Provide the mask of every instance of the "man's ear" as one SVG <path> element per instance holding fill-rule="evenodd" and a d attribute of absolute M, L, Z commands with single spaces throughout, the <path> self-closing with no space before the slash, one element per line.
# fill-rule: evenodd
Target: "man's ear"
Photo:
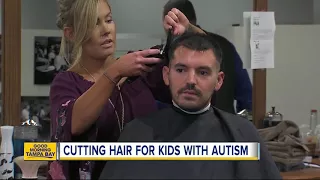
<path fill-rule="evenodd" d="M 65 27 L 63 30 L 64 38 L 65 36 L 68 41 L 73 41 L 74 40 L 74 36 L 73 29 L 70 27 Z"/>
<path fill-rule="evenodd" d="M 223 72 L 219 72 L 217 78 L 217 82 L 215 87 L 215 91 L 217 91 L 222 87 L 224 79 L 224 75 L 225 76 Z"/>
<path fill-rule="evenodd" d="M 168 87 L 169 85 L 169 67 L 168 66 L 164 66 L 162 70 L 163 78 L 164 82 Z"/>

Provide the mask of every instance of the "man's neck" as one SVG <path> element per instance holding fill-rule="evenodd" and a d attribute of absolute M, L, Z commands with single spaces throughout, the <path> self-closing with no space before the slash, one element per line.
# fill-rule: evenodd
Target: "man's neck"
<path fill-rule="evenodd" d="M 195 115 L 204 113 L 205 112 L 209 110 L 211 106 L 211 104 L 209 101 L 208 105 L 201 109 L 197 111 L 191 111 L 185 110 L 178 105 L 173 101 L 172 102 L 174 107 L 178 108 L 178 109 L 187 114 Z"/>

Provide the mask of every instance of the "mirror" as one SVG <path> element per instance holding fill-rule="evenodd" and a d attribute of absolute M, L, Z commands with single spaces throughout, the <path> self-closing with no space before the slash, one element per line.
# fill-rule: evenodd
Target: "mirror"
<path fill-rule="evenodd" d="M 57 68 L 49 63 L 49 53 L 51 57 L 57 57 L 57 53 L 52 46 L 58 47 L 61 32 L 57 28 L 55 24 L 57 12 L 55 8 L 56 4 L 56 0 L 46 1 L 45 4 L 40 0 L 26 0 L 22 2 L 22 68 L 22 85 L 21 94 L 24 107 L 29 103 L 31 97 L 37 97 L 46 98 L 49 94 L 49 85 L 53 77 L 57 72 Z M 167 1 L 151 0 L 138 0 L 142 2 L 137 4 L 137 1 L 113 0 L 109 0 L 117 27 L 117 50 L 115 56 L 119 57 L 130 50 L 137 50 L 153 46 L 160 43 L 164 37 L 164 33 L 162 25 L 162 8 Z M 253 0 L 240 0 L 236 2 L 232 0 L 204 0 L 202 1 L 192 1 L 196 11 L 197 17 L 197 24 L 207 31 L 219 34 L 232 42 L 240 55 L 243 47 L 238 42 L 237 37 L 233 37 L 231 29 L 236 29 L 240 27 L 243 21 L 242 17 L 244 11 L 252 11 L 253 7 Z M 307 3 L 297 0 L 279 2 L 275 0 L 270 0 L 269 5 L 269 10 L 276 12 L 277 24 L 304 24 L 310 22 L 311 18 L 309 8 L 312 8 L 312 3 Z M 245 108 L 252 109 L 249 105 L 234 110 L 238 112 Z M 246 70 L 251 80 L 252 80 L 252 70 Z M 37 78 L 47 78 L 47 80 L 42 81 Z M 247 100 L 245 104 L 251 104 L 251 100 Z M 44 111 L 50 112 L 50 107 Z M 143 8 L 141 4 L 150 8 Z M 51 53 L 51 48 L 56 53 Z M 290 8 L 287 7 L 290 1 Z M 44 52 L 47 55 L 40 55 Z M 37 55 L 34 51 L 39 51 Z M 268 104 L 268 111 L 270 105 Z"/>
<path fill-rule="evenodd" d="M 22 88 L 21 93 L 23 104 L 28 104 L 30 97 L 48 97 L 49 93 L 49 83 L 56 71 L 53 66 L 46 64 L 40 60 L 35 60 L 35 53 L 29 53 L 35 51 L 37 44 L 44 44 L 41 46 L 46 46 L 47 56 L 49 56 L 50 50 L 50 46 L 58 46 L 57 40 L 53 40 L 62 35 L 55 25 L 57 10 L 50 7 L 56 7 L 56 0 L 47 1 L 45 5 L 41 0 L 26 0 L 22 2 L 22 58 Z M 166 2 L 165 0 L 161 1 L 151 0 L 136 3 L 136 1 L 113 0 L 109 0 L 113 12 L 113 16 L 117 26 L 117 49 L 116 56 L 124 55 L 128 50 L 138 50 L 158 44 L 164 39 L 164 34 L 162 24 L 162 8 Z M 214 1 L 206 0 L 202 1 L 192 1 L 195 8 L 199 25 L 206 30 L 221 35 L 233 43 L 240 55 L 243 48 L 238 38 L 241 33 L 232 31 L 237 29 L 241 29 L 243 12 L 253 10 L 253 0 L 240 0 L 236 3 L 231 0 L 218 0 Z M 275 0 L 269 0 L 269 11 L 275 11 L 277 24 L 282 31 L 280 25 L 297 24 L 309 24 L 313 23 L 314 16 L 319 16 L 316 10 L 317 2 L 306 2 L 302 0 L 297 0 L 291 1 L 285 0 L 280 2 Z M 276 69 L 271 69 L 268 75 L 268 83 L 267 112 L 274 105 L 280 111 L 278 103 L 273 101 L 280 98 L 276 95 L 269 94 L 269 92 L 274 91 L 269 81 L 275 83 L 272 79 L 271 74 L 275 75 L 274 71 L 280 70 L 281 65 L 280 62 L 281 57 L 276 57 Z M 35 71 L 43 70 L 47 77 L 51 71 L 50 79 L 44 84 L 35 84 Z M 251 81 L 252 83 L 252 71 L 247 69 Z M 151 8 L 141 8 L 141 3 Z M 289 114 L 289 111 L 284 110 L 283 114 Z M 277 47 L 280 45 L 276 45 L 276 53 L 278 52 Z M 37 77 L 45 77 L 38 74 Z M 46 112 L 51 111 L 47 108 Z M 237 112 L 242 109 L 236 109 Z M 52 43 L 56 45 L 48 45 Z M 287 118 L 291 119 L 291 115 Z M 298 119 L 302 119 L 301 115 Z M 124 17 L 123 12 L 126 12 Z M 238 33 L 238 35 L 233 34 Z"/>

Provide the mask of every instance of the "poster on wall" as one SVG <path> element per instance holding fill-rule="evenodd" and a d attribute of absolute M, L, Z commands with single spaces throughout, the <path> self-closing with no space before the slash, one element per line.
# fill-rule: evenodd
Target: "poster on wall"
<path fill-rule="evenodd" d="M 61 37 L 36 36 L 34 39 L 34 48 L 35 46 L 34 55 L 34 84 L 43 85 L 51 84 L 51 83 L 54 78 L 56 74 L 67 69 L 68 65 L 67 61 L 61 56 L 59 56 Z"/>

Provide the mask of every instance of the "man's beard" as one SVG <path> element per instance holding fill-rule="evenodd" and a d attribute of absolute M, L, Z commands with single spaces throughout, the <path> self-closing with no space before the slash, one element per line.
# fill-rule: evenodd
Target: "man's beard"
<path fill-rule="evenodd" d="M 183 89 L 182 87 L 179 91 L 178 89 L 178 95 L 180 95 L 184 93 L 185 91 L 189 90 L 190 91 L 194 91 L 196 96 L 201 97 L 202 95 L 201 91 L 196 88 L 195 85 L 187 84 Z"/>
<path fill-rule="evenodd" d="M 187 84 L 186 86 L 182 88 L 177 91 L 178 95 L 178 97 L 184 93 L 184 92 L 188 90 L 188 91 L 192 91 L 196 94 L 193 94 L 199 98 L 203 97 L 202 96 L 202 94 L 200 90 L 195 87 L 195 85 L 193 85 Z M 196 112 L 204 108 L 208 105 L 208 100 L 203 104 L 200 105 L 196 107 L 192 107 L 182 106 L 177 102 L 176 102 L 173 100 L 176 105 L 181 109 L 189 112 Z M 171 92 L 172 96 L 173 98 L 173 92 Z"/>
<path fill-rule="evenodd" d="M 201 110 L 207 106 L 211 101 L 212 98 L 215 91 L 216 90 L 213 90 L 211 96 L 207 98 L 209 99 L 203 100 L 203 103 L 199 104 L 199 106 L 195 107 L 181 107 L 178 103 L 173 100 L 175 104 L 179 106 L 179 108 L 180 108 L 186 111 L 191 112 L 196 112 Z M 185 91 L 187 90 L 194 91 L 196 97 L 197 95 L 199 99 L 200 98 L 203 98 L 203 96 L 202 92 L 193 85 L 187 84 L 186 86 L 182 88 L 177 91 L 179 97 Z M 174 95 L 172 91 L 171 92 L 171 96 L 174 97 L 173 95 Z M 169 85 L 170 89 L 172 89 L 171 86 L 170 87 Z"/>

